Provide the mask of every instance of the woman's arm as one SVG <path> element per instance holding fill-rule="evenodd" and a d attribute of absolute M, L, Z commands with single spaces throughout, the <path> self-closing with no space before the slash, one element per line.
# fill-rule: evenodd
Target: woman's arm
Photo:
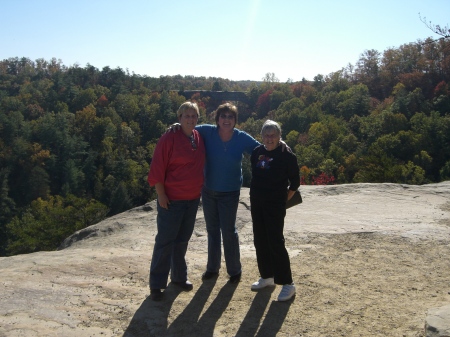
<path fill-rule="evenodd" d="M 155 188 L 158 196 L 157 200 L 159 204 L 162 208 L 168 209 L 168 204 L 169 206 L 170 202 L 165 192 L 165 188 L 163 183 L 159 182 L 155 184 Z"/>

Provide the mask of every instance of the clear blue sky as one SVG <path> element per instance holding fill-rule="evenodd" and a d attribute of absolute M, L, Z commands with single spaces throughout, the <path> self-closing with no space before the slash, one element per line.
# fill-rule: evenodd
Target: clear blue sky
<path fill-rule="evenodd" d="M 78 65 L 84 68 L 88 63 L 99 69 L 108 66 L 112 68 L 121 67 L 137 74 L 158 77 L 162 75 L 188 75 L 227 78 L 231 80 L 261 80 L 267 72 L 273 73 L 283 82 L 289 79 L 298 81 L 304 78 L 311 80 L 318 74 L 326 75 L 356 62 L 365 50 L 375 49 L 381 53 L 389 47 L 397 48 L 402 45 L 437 36 L 420 21 L 419 14 L 435 24 L 445 26 L 450 24 L 450 0 L 278 0 L 188 0 L 131 0 L 127 1 L 97 0 L 56 1 L 52 0 L 0 0 L 1 15 L 0 26 L 0 59 L 15 57 L 59 59 L 67 66 Z"/>

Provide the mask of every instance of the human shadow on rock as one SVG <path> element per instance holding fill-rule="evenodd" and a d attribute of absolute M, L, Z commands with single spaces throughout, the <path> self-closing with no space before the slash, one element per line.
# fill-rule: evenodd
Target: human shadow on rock
<path fill-rule="evenodd" d="M 148 296 L 140 306 L 133 316 L 122 337 L 162 336 L 167 331 L 168 321 L 168 316 L 173 303 L 182 290 L 179 287 L 169 284 L 164 293 L 163 300 L 155 302 Z"/>
<path fill-rule="evenodd" d="M 269 287 L 260 290 L 257 292 L 247 313 L 244 319 L 241 324 L 239 329 L 235 336 L 240 337 L 255 336 L 258 329 L 267 306 L 270 300 L 272 292 L 274 291 L 274 287 Z"/>
<path fill-rule="evenodd" d="M 215 325 L 226 309 L 231 300 L 236 289 L 236 286 L 228 283 L 224 285 L 208 308 L 200 318 L 200 315 L 210 295 L 215 283 L 209 281 L 203 283 L 188 306 L 183 311 L 174 321 L 167 330 L 169 336 L 213 336 Z"/>
<path fill-rule="evenodd" d="M 217 279 L 213 279 L 202 283 L 200 287 L 196 291 L 195 295 L 189 303 L 179 315 L 175 319 L 167 330 L 166 335 L 174 335 L 172 336 L 181 335 L 190 335 L 196 330 L 196 326 L 201 313 L 216 283 Z"/>
<path fill-rule="evenodd" d="M 269 309 L 259 330 L 256 336 L 259 337 L 269 337 L 276 336 L 280 330 L 284 322 L 289 311 L 291 305 L 294 299 L 290 299 L 289 301 L 283 302 L 273 301 L 271 304 Z M 294 330 L 293 335 L 297 334 Z"/>

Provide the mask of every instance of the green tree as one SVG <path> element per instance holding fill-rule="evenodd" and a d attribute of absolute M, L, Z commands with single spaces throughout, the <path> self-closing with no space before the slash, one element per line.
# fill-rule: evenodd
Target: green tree
<path fill-rule="evenodd" d="M 9 195 L 8 179 L 8 175 L 9 171 L 6 169 L 0 169 L 0 210 L 1 208 L 0 217 L 0 256 L 4 256 L 6 248 L 7 240 L 7 235 L 6 226 L 11 220 L 14 215 L 15 211 L 15 203 L 13 199 Z"/>
<path fill-rule="evenodd" d="M 292 131 L 288 133 L 285 140 L 288 146 L 292 148 L 294 148 L 296 144 L 297 145 L 300 133 L 292 129 Z"/>
<path fill-rule="evenodd" d="M 286 95 L 283 91 L 279 90 L 275 90 L 269 95 L 270 101 L 270 111 L 275 110 L 279 107 L 282 102 L 286 101 L 288 97 Z"/>
<path fill-rule="evenodd" d="M 450 180 L 450 160 L 445 163 L 445 165 L 441 168 L 440 172 L 440 176 L 442 180 Z"/>
<path fill-rule="evenodd" d="M 211 89 L 213 91 L 222 91 L 222 87 L 219 81 L 215 81 Z"/>
<path fill-rule="evenodd" d="M 121 118 L 125 122 L 129 123 L 134 120 L 139 111 L 139 104 L 138 100 L 136 96 L 131 94 L 118 94 L 112 105 L 115 109 L 117 113 Z"/>
<path fill-rule="evenodd" d="M 41 166 L 34 166 L 31 170 L 29 174 L 29 179 L 27 179 L 28 191 L 28 198 L 30 201 L 39 198 L 47 198 L 50 194 L 50 178 L 46 170 Z"/>
<path fill-rule="evenodd" d="M 321 146 L 325 151 L 327 151 L 332 142 L 336 140 L 340 134 L 344 133 L 346 130 L 342 123 L 336 118 L 332 116 L 325 116 L 318 122 L 312 123 L 308 133 L 309 144 L 317 144 Z"/>
<path fill-rule="evenodd" d="M 111 216 L 122 212 L 127 210 L 131 208 L 132 202 L 125 184 L 122 182 L 120 182 L 117 187 L 113 192 L 110 203 L 110 214 Z"/>
<path fill-rule="evenodd" d="M 74 112 L 75 111 L 79 111 L 90 105 L 95 105 L 99 97 L 98 97 L 93 88 L 87 88 L 89 89 L 82 90 L 79 92 L 77 96 L 73 98 L 71 106 Z"/>
<path fill-rule="evenodd" d="M 355 183 L 369 182 L 376 183 L 383 183 L 387 182 L 396 183 L 401 183 L 403 180 L 403 176 L 402 165 L 398 164 L 396 159 L 382 153 L 378 155 L 371 155 L 362 157 L 358 163 L 358 171 L 354 175 L 352 182 Z"/>
<path fill-rule="evenodd" d="M 348 90 L 342 91 L 338 94 L 338 101 L 337 108 L 338 116 L 340 116 L 347 120 L 348 120 L 355 115 L 361 116 L 365 116 L 369 114 L 370 106 L 370 96 L 369 91 L 367 86 L 363 84 L 359 84 L 350 87 Z"/>
<path fill-rule="evenodd" d="M 425 181 L 425 170 L 419 166 L 415 165 L 412 161 L 408 161 L 408 163 L 402 166 L 402 173 L 403 183 L 410 184 L 414 184 L 419 185 L 424 183 Z"/>
<path fill-rule="evenodd" d="M 78 134 L 82 135 L 84 140 L 91 141 L 93 135 L 93 131 L 96 125 L 98 124 L 99 120 L 96 114 L 96 110 L 94 105 L 90 104 L 86 106 L 80 111 L 77 111 L 75 115 L 75 127 Z"/>
<path fill-rule="evenodd" d="M 81 167 L 79 167 L 73 159 L 68 159 L 65 163 L 64 168 L 64 172 L 61 191 L 64 196 L 66 195 L 73 194 L 79 196 L 83 195 L 84 189 L 83 190 L 85 177 Z"/>
<path fill-rule="evenodd" d="M 164 132 L 166 128 L 162 125 L 161 121 L 157 119 L 158 114 L 159 110 L 159 104 L 151 104 L 143 107 L 139 113 L 138 118 L 139 127 L 141 131 L 141 139 L 144 144 L 150 141 L 156 141 Z"/>
<path fill-rule="evenodd" d="M 423 113 L 417 113 L 411 118 L 410 122 L 412 131 L 421 135 L 421 140 L 420 149 L 426 151 L 433 160 L 431 168 L 428 173 L 434 180 L 438 180 L 440 176 L 439 170 L 443 167 L 450 156 L 450 116 L 441 116 L 438 112 L 432 111 L 429 116 Z"/>
<path fill-rule="evenodd" d="M 161 97 L 159 105 L 160 109 L 158 117 L 159 121 L 160 119 L 164 124 L 168 125 L 172 123 L 176 120 L 176 113 L 173 111 L 172 106 L 172 102 L 170 98 L 170 96 L 167 91 L 163 91 L 161 95 Z"/>
<path fill-rule="evenodd" d="M 311 171 L 311 175 L 316 175 L 321 172 L 319 172 L 319 167 L 322 163 L 324 161 L 325 157 L 323 150 L 321 146 L 316 144 L 315 144 L 304 147 L 296 147 L 295 150 L 298 158 L 298 162 L 303 166 L 307 166 Z"/>
<path fill-rule="evenodd" d="M 371 50 L 367 50 L 362 54 L 361 54 L 356 66 L 356 70 L 355 70 L 357 81 L 365 85 L 366 85 L 372 96 L 379 98 L 383 98 L 380 77 L 380 53 L 373 49 Z"/>
<path fill-rule="evenodd" d="M 253 136 L 260 141 L 261 141 L 260 133 L 261 131 L 262 126 L 264 122 L 263 120 L 256 120 L 253 118 L 248 118 L 246 122 L 239 124 L 239 128 L 243 131 L 244 131 Z"/>
<path fill-rule="evenodd" d="M 337 168 L 337 166 L 334 160 L 332 159 L 325 159 L 319 166 L 319 170 L 329 176 L 334 176 Z"/>
<path fill-rule="evenodd" d="M 318 120 L 307 113 L 311 108 L 311 107 L 305 110 L 305 105 L 301 99 L 297 98 L 293 98 L 282 103 L 279 107 L 276 112 L 276 118 L 282 125 L 284 134 L 288 134 L 294 130 L 300 133 L 306 133 L 310 127 L 310 124 Z"/>
<path fill-rule="evenodd" d="M 413 159 L 415 155 L 419 153 L 420 151 L 421 136 L 417 134 L 412 131 L 401 131 L 396 134 L 390 134 L 384 135 L 378 138 L 376 142 L 373 143 L 369 149 L 370 153 L 378 154 L 383 153 L 394 158 L 396 158 L 405 162 Z"/>
<path fill-rule="evenodd" d="M 350 88 L 351 84 L 350 80 L 346 77 L 343 70 L 340 70 L 329 74 L 325 79 L 325 85 L 323 89 L 323 92 L 334 92 L 338 93 L 342 91 L 344 91 Z"/>
<path fill-rule="evenodd" d="M 75 231 L 86 227 L 100 221 L 105 217 L 107 210 L 105 206 L 94 200 L 82 199 L 69 195 L 65 198 L 58 196 L 53 196 L 46 200 L 39 198 L 31 203 L 31 205 L 20 215 L 14 217 L 7 227 L 10 239 L 8 245 L 7 250 L 10 255 L 29 253 L 42 250 L 55 250 L 67 236 L 71 235 Z"/>
<path fill-rule="evenodd" d="M 263 78 L 262 79 L 264 83 L 264 85 L 268 87 L 272 87 L 274 84 L 279 82 L 279 80 L 274 73 L 267 72 Z"/>

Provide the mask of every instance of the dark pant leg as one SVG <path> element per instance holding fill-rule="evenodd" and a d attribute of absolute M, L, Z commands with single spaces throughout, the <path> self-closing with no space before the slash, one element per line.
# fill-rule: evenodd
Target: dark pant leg
<path fill-rule="evenodd" d="M 271 201 L 259 200 L 252 198 L 251 206 L 252 220 L 253 218 L 254 239 L 257 255 L 258 267 L 262 278 L 273 277 L 276 284 L 288 284 L 292 283 L 292 276 L 289 256 L 285 246 L 285 242 L 283 233 L 284 227 L 284 219 L 286 212 L 284 204 Z"/>
<path fill-rule="evenodd" d="M 207 190 L 204 186 L 202 193 L 202 202 L 203 210 L 206 226 L 208 237 L 208 255 L 206 271 L 210 272 L 219 272 L 221 265 L 221 236 L 218 203 L 217 197 L 215 195 L 214 191 Z"/>
<path fill-rule="evenodd" d="M 274 272 L 272 267 L 273 263 L 271 260 L 270 248 L 267 236 L 267 231 L 263 217 L 264 217 L 264 204 L 260 201 L 251 197 L 251 213 L 253 226 L 254 244 L 256 251 L 256 255 L 258 267 L 260 274 L 261 278 L 269 278 L 274 277 Z"/>
<path fill-rule="evenodd" d="M 200 198 L 195 200 L 182 201 L 184 205 L 184 210 L 179 230 L 174 242 L 172 255 L 171 268 L 171 280 L 175 282 L 183 282 L 187 280 L 187 265 L 185 257 L 187 250 L 189 241 L 192 235 L 194 228 Z"/>
<path fill-rule="evenodd" d="M 240 258 L 240 250 L 239 237 L 236 225 L 236 219 L 239 202 L 240 191 L 233 191 L 231 192 L 221 192 L 218 196 L 218 204 L 220 227 L 222 235 L 223 247 L 225 260 L 227 271 L 230 276 L 234 276 L 239 274 L 242 272 L 242 268 Z"/>
<path fill-rule="evenodd" d="M 193 226 L 184 230 L 181 240 L 179 236 L 186 208 L 186 201 L 172 201 L 168 209 L 163 209 L 157 202 L 157 226 L 158 232 L 155 238 L 155 241 L 150 269 L 150 289 L 166 289 L 169 273 L 174 260 L 172 259 L 177 239 L 179 247 L 177 249 L 185 252 L 177 253 L 177 268 L 183 269 L 183 261 L 187 246 L 187 242 L 186 238 L 192 234 Z M 181 259 L 179 254 L 183 255 Z"/>

